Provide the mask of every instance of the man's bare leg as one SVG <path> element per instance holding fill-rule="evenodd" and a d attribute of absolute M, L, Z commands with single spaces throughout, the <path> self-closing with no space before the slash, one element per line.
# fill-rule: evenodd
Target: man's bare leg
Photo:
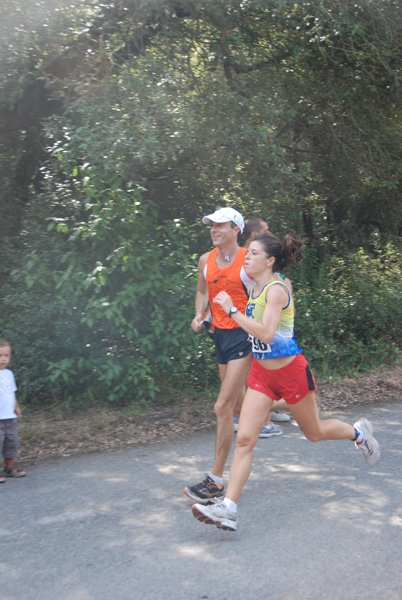
<path fill-rule="evenodd" d="M 243 387 L 239 392 L 236 399 L 234 406 L 233 412 L 233 416 L 239 417 L 241 412 L 241 410 L 245 396 L 246 392 L 246 385 L 243 386 Z"/>
<path fill-rule="evenodd" d="M 220 391 L 214 407 L 217 421 L 217 425 L 215 455 L 215 460 L 212 474 L 218 477 L 222 477 L 233 439 L 234 432 L 233 423 L 233 416 L 234 406 L 239 394 L 239 390 L 243 390 L 251 365 L 252 355 L 251 353 L 246 357 L 230 361 L 225 365 L 219 365 L 219 369 L 222 383 Z"/>

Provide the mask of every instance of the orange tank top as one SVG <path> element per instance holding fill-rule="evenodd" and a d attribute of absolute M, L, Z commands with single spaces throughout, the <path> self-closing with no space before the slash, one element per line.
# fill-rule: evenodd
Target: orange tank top
<path fill-rule="evenodd" d="M 228 317 L 220 305 L 213 302 L 214 297 L 221 291 L 227 292 L 231 297 L 234 305 L 244 314 L 246 309 L 248 297 L 248 289 L 253 282 L 252 278 L 249 278 L 244 269 L 244 259 L 246 252 L 246 248 L 239 248 L 236 256 L 232 264 L 223 269 L 219 268 L 216 264 L 218 249 L 215 248 L 209 253 L 203 273 L 207 284 L 208 291 L 209 303 L 211 308 L 213 325 L 221 329 L 233 329 L 239 327 L 233 319 Z"/>

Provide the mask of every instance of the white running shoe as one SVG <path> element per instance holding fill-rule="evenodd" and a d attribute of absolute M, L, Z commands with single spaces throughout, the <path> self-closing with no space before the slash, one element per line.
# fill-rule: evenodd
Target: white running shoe
<path fill-rule="evenodd" d="M 355 442 L 355 446 L 362 451 L 365 462 L 370 466 L 374 466 L 378 461 L 380 457 L 380 446 L 378 442 L 373 435 L 373 429 L 372 425 L 370 421 L 364 418 L 354 423 L 354 428 L 363 434 L 364 438 L 360 443 Z"/>
<path fill-rule="evenodd" d="M 267 438 L 275 436 L 279 436 L 283 434 L 283 430 L 281 428 L 277 427 L 272 423 L 269 423 L 271 424 L 267 426 L 263 426 L 259 434 L 259 438 Z"/>
<path fill-rule="evenodd" d="M 239 427 L 239 417 L 233 416 L 234 432 L 237 432 Z"/>
<path fill-rule="evenodd" d="M 291 417 L 287 414 L 281 411 L 272 411 L 271 414 L 271 420 L 278 422 L 289 422 L 291 419 Z"/>
<path fill-rule="evenodd" d="M 219 528 L 226 530 L 235 531 L 237 530 L 237 517 L 236 513 L 229 510 L 223 502 L 222 503 L 206 506 L 197 503 L 192 506 L 192 511 L 195 518 L 202 522 L 215 525 Z"/>

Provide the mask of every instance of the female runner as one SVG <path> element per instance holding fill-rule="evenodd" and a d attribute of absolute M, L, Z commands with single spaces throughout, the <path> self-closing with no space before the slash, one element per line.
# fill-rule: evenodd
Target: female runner
<path fill-rule="evenodd" d="M 380 456 L 380 446 L 372 434 L 373 430 L 371 423 L 364 418 L 351 425 L 337 419 L 320 420 L 315 397 L 316 384 L 308 363 L 302 354 L 294 336 L 294 307 L 290 292 L 277 273 L 285 272 L 290 266 L 302 260 L 302 241 L 293 235 L 287 235 L 283 243 L 272 233 L 268 232 L 254 237 L 245 256 L 245 271 L 255 282 L 250 289 L 246 315 L 239 312 L 226 292 L 220 292 L 214 299 L 250 336 L 253 348 L 253 360 L 248 380 L 248 388 L 241 412 L 235 451 L 232 462 L 226 496 L 220 503 L 210 505 L 194 504 L 192 510 L 195 517 L 202 522 L 233 531 L 237 529 L 237 503 L 251 471 L 253 450 L 266 415 L 274 400 L 284 398 L 300 428 L 309 440 L 316 441 L 348 439 L 354 441 L 356 447 L 360 449 L 367 464 L 371 466 L 376 464 Z"/>

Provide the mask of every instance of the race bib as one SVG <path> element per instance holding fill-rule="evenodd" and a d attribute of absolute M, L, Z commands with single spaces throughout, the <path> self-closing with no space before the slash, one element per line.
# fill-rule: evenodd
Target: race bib
<path fill-rule="evenodd" d="M 269 344 L 264 343 L 260 340 L 251 335 L 249 335 L 252 345 L 252 351 L 255 353 L 259 353 L 263 352 L 263 353 L 267 352 L 271 352 L 271 348 Z"/>

